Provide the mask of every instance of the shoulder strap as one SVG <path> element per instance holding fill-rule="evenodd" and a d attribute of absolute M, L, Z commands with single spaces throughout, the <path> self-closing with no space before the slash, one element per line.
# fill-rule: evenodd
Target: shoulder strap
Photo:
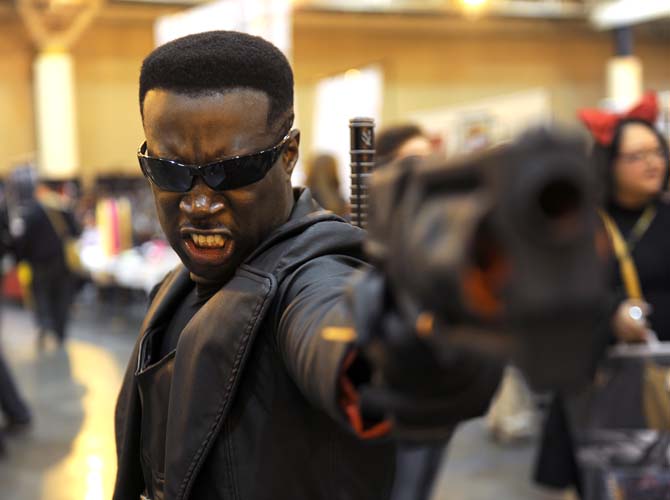
<path fill-rule="evenodd" d="M 629 298 L 642 300 L 643 296 L 636 266 L 630 254 L 629 248 L 614 221 L 605 211 L 599 209 L 599 214 L 605 226 L 607 232 L 612 242 L 613 248 L 619 264 L 620 272 L 626 292 Z"/>
<path fill-rule="evenodd" d="M 42 205 L 42 207 L 49 220 L 51 225 L 61 240 L 70 237 L 69 231 L 67 227 L 67 223 L 62 213 L 56 209 L 52 209 L 46 206 Z"/>

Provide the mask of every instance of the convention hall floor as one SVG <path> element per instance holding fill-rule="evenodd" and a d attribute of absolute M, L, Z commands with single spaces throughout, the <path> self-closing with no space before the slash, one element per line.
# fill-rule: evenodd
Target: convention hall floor
<path fill-rule="evenodd" d="M 118 298 L 110 305 L 102 306 L 86 292 L 78 301 L 71 330 L 71 336 L 64 350 L 49 342 L 42 351 L 37 349 L 31 315 L 17 305 L 3 305 L 2 310 L 2 339 L 5 353 L 23 393 L 31 405 L 35 418 L 34 424 L 28 432 L 8 439 L 8 455 L 0 461 L 0 498 L 16 500 L 105 500 L 111 497 L 115 467 L 112 415 L 116 396 L 121 379 L 143 311 L 142 304 L 120 307 Z M 443 466 L 433 500 L 457 500 L 522 499 L 554 500 L 570 498 L 532 488 L 528 479 L 534 448 L 532 441 L 511 446 L 497 446 L 488 437 L 479 419 L 461 427 L 450 446 L 448 463 Z"/>

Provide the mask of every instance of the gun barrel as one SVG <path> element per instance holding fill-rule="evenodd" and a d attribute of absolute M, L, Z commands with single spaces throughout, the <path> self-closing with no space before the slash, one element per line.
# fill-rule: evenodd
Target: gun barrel
<path fill-rule="evenodd" d="M 367 225 L 368 199 L 368 181 L 374 169 L 375 161 L 374 134 L 374 119 L 357 117 L 350 120 L 350 152 L 351 184 L 350 199 L 352 224 L 365 229 Z"/>
<path fill-rule="evenodd" d="M 509 195 L 513 200 L 514 210 L 508 214 L 515 224 L 524 228 L 525 238 L 529 241 L 541 242 L 546 246 L 553 246 L 558 249 L 575 244 L 580 245 L 583 237 L 589 232 L 589 215 L 593 210 L 590 198 L 591 185 L 581 158 L 559 151 L 547 159 L 540 158 L 524 165 L 519 170 L 515 184 Z"/>

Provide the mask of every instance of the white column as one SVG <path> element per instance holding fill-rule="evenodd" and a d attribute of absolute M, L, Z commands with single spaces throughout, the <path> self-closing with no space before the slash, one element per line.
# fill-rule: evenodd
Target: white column
<path fill-rule="evenodd" d="M 36 111 L 37 149 L 38 171 L 41 177 L 53 179 L 68 179 L 77 176 L 79 172 L 79 155 L 77 135 L 73 66 L 72 58 L 68 53 L 59 51 L 39 53 L 34 63 L 34 87 Z"/>
<path fill-rule="evenodd" d="M 616 56 L 610 59 L 607 64 L 607 96 L 609 101 L 613 103 L 619 109 L 627 109 L 639 101 L 643 93 L 643 72 L 642 65 L 638 57 L 630 55 L 625 56 Z"/>

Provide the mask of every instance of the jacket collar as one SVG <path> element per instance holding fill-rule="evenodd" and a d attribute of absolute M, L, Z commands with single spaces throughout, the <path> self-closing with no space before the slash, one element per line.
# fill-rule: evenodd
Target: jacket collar
<path fill-rule="evenodd" d="M 310 214 L 315 212 L 326 211 L 321 207 L 320 207 L 313 197 L 309 188 L 303 187 L 294 187 L 293 190 L 294 196 L 296 200 L 288 221 L 301 219 Z"/>
<path fill-rule="evenodd" d="M 302 231 L 307 227 L 319 222 L 329 220 L 343 222 L 347 222 L 339 216 L 322 208 L 313 198 L 309 189 L 304 187 L 295 187 L 293 190 L 296 201 L 288 220 L 269 234 L 263 241 L 247 258 L 245 262 L 250 263 L 255 261 L 270 248 L 274 246 L 279 242 L 292 236 Z"/>
<path fill-rule="evenodd" d="M 185 294 L 189 291 L 193 284 L 190 278 L 190 273 L 184 266 L 180 264 L 169 274 L 159 288 L 150 305 L 146 314 L 140 331 L 144 334 L 157 326 L 160 320 L 168 314 L 172 314 Z"/>

